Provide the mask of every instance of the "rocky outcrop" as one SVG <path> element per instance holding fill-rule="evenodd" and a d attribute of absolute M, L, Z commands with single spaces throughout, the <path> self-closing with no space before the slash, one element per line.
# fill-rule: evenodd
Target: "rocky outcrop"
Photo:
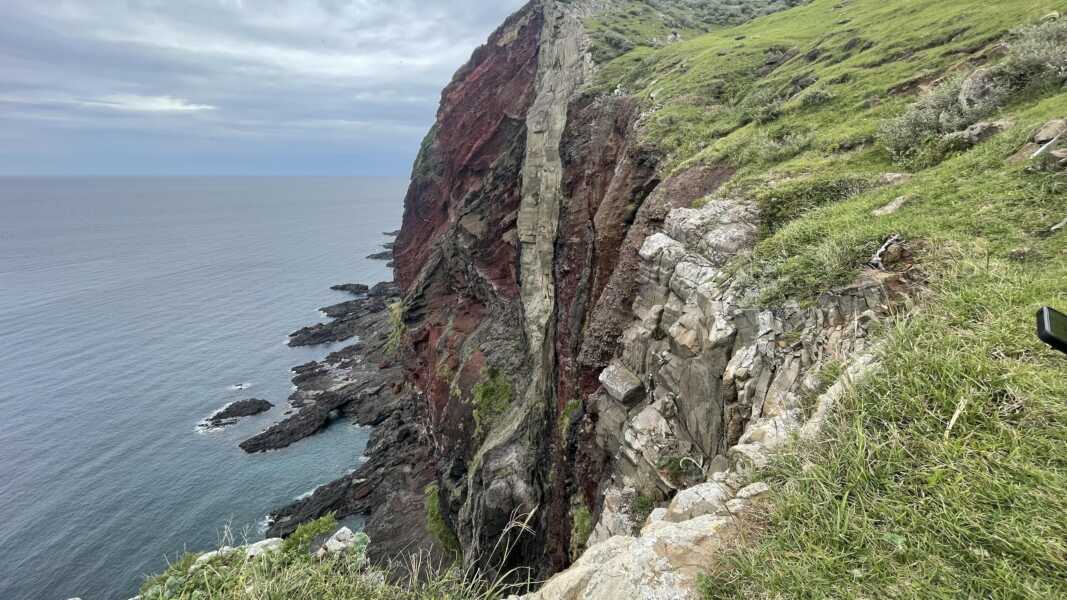
<path fill-rule="evenodd" d="M 399 299 L 398 289 L 392 284 L 377 284 L 374 288 L 370 288 L 362 298 L 319 309 L 332 320 L 303 328 L 289 335 L 288 345 L 292 347 L 311 346 L 349 340 L 364 331 L 375 329 L 381 329 L 380 322 L 387 318 L 386 312 L 388 307 Z"/>
<path fill-rule="evenodd" d="M 888 315 L 907 287 L 910 254 L 900 238 L 892 238 L 875 257 L 882 269 L 867 271 L 852 285 L 823 294 L 813 306 L 788 305 L 763 307 L 754 303 L 744 284 L 723 267 L 731 260 L 750 251 L 758 236 L 759 210 L 744 198 L 717 196 L 700 207 L 671 210 L 660 231 L 647 237 L 639 251 L 639 289 L 619 353 L 601 377 L 605 387 L 593 396 L 597 441 L 610 457 L 596 523 L 583 558 L 528 598 L 695 598 L 697 575 L 711 567 L 721 550 L 729 546 L 768 488 L 763 484 L 748 485 L 748 479 L 769 461 L 771 455 L 794 440 L 815 438 L 836 401 L 853 381 L 871 372 L 874 353 L 867 333 Z M 642 521 L 638 500 L 672 499 Z M 633 382 L 641 382 L 643 400 L 634 403 Z"/>
<path fill-rule="evenodd" d="M 271 513 L 267 535 L 280 537 L 289 535 L 302 523 L 333 513 L 339 517 L 358 515 L 366 517 L 365 533 L 375 540 L 367 555 L 383 564 L 407 552 L 425 551 L 436 561 L 443 556 L 425 527 L 423 489 L 434 479 L 429 440 L 421 411 L 422 404 L 404 383 L 403 371 L 397 362 L 391 341 L 396 325 L 389 307 L 398 301 L 396 284 L 383 283 L 370 287 L 356 283 L 335 287 L 361 296 L 355 300 L 322 309 L 359 341 L 317 361 L 294 367 L 292 381 L 296 388 L 289 398 L 290 408 L 284 419 L 240 444 L 243 450 L 253 453 L 284 448 L 319 431 L 335 419 L 349 419 L 363 426 L 374 427 L 361 465 L 340 479 L 319 487 L 309 496 Z"/>
<path fill-rule="evenodd" d="M 233 402 L 222 409 L 213 414 L 204 421 L 205 426 L 214 428 L 223 427 L 234 424 L 240 419 L 245 417 L 254 416 L 266 412 L 273 408 L 273 404 L 265 400 L 253 398 Z"/>
<path fill-rule="evenodd" d="M 643 146 L 635 130 L 641 116 L 633 98 L 587 95 L 582 91 L 595 69 L 588 56 L 587 18 L 626 7 L 620 2 L 577 3 L 536 0 L 511 17 L 472 58 L 444 91 L 436 123 L 422 146 L 405 203 L 404 224 L 395 246 L 395 274 L 403 295 L 403 365 L 407 379 L 420 391 L 431 437 L 443 519 L 460 540 L 466 562 L 496 571 L 531 565 L 548 575 L 570 562 L 571 506 L 595 503 L 604 469 L 604 451 L 596 446 L 596 429 L 582 416 L 596 412 L 586 398 L 600 388 L 600 375 L 616 355 L 620 338 L 632 319 L 630 307 L 638 290 L 639 251 L 646 237 L 660 229 L 669 211 L 710 194 L 733 174 L 729 167 L 698 166 L 661 181 L 657 152 Z M 628 402 L 641 403 L 643 385 L 616 368 L 606 374 L 615 392 Z M 535 515 L 531 531 L 500 543 L 511 522 L 519 515 Z"/>

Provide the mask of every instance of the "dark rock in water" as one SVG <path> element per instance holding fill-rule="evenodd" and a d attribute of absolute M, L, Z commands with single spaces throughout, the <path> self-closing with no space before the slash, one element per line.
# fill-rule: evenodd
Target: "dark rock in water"
<path fill-rule="evenodd" d="M 365 297 L 322 309 L 336 320 L 300 330 L 290 336 L 290 345 L 295 346 L 340 340 L 359 335 L 361 341 L 328 355 L 322 362 L 311 362 L 292 368 L 292 382 L 298 388 L 289 398 L 293 411 L 283 420 L 239 445 L 246 452 L 253 453 L 283 448 L 318 432 L 343 410 L 349 415 L 347 406 L 370 396 L 385 396 L 386 383 L 398 378 L 398 367 L 389 366 L 387 346 L 388 332 L 391 328 L 388 307 L 397 288 L 390 283 L 373 286 Z M 368 416 L 360 421 L 377 422 L 373 416 Z M 387 404 L 386 400 L 380 398 L 375 404 Z"/>
<path fill-rule="evenodd" d="M 350 401 L 345 390 L 337 392 L 327 392 L 320 395 L 316 402 L 304 405 L 294 414 L 264 431 L 242 442 L 239 447 L 249 454 L 284 448 L 319 431 L 330 421 L 332 412 Z"/>
<path fill-rule="evenodd" d="M 283 420 L 241 444 L 241 449 L 251 453 L 283 448 L 323 429 L 334 419 L 342 417 L 374 429 L 365 452 L 367 459 L 355 472 L 316 489 L 311 495 L 274 512 L 271 535 L 292 533 L 300 524 L 332 512 L 339 516 L 366 515 L 366 532 L 378 541 L 368 550 L 373 560 L 385 561 L 414 548 L 430 551 L 436 559 L 441 559 L 425 526 L 424 487 L 434 480 L 432 445 L 425 433 L 422 405 L 405 385 L 402 367 L 389 350 L 388 339 L 392 327 L 387 307 L 400 295 L 396 284 L 389 282 L 372 286 L 364 297 L 323 310 L 339 318 L 327 333 L 319 331 L 328 337 L 340 331 L 359 337 L 361 341 L 329 354 L 325 359 L 292 368 L 293 382 L 298 388 L 289 398 L 292 409 Z M 308 336 L 303 334 L 293 340 L 302 341 Z"/>
<path fill-rule="evenodd" d="M 398 229 L 393 231 L 385 232 L 382 234 L 391 237 L 398 237 L 401 232 L 402 231 Z"/>
<path fill-rule="evenodd" d="M 370 289 L 365 297 L 319 309 L 333 320 L 329 322 L 309 326 L 290 334 L 288 344 L 293 347 L 310 346 L 347 340 L 358 335 L 360 331 L 368 328 L 368 321 L 376 319 L 376 315 L 387 312 L 390 301 L 396 297 L 397 290 L 393 284 L 383 286 L 379 284 Z"/>
<path fill-rule="evenodd" d="M 225 426 L 234 424 L 240 418 L 257 415 L 268 411 L 273 408 L 273 404 L 265 400 L 253 398 L 251 399 L 239 400 L 228 405 L 208 418 L 205 422 L 212 426 L 217 427 Z"/>
<path fill-rule="evenodd" d="M 393 242 L 387 242 L 382 244 L 382 247 L 387 250 L 392 251 L 396 245 L 395 241 Z"/>
<path fill-rule="evenodd" d="M 347 292 L 356 295 L 361 295 L 365 294 L 369 291 L 369 287 L 364 284 L 359 284 L 349 283 L 347 284 L 343 284 L 335 285 L 330 288 L 330 290 Z"/>
<path fill-rule="evenodd" d="M 380 260 L 387 261 L 393 259 L 393 252 L 391 249 L 386 251 L 380 252 L 369 255 L 367 258 L 373 260 Z"/>

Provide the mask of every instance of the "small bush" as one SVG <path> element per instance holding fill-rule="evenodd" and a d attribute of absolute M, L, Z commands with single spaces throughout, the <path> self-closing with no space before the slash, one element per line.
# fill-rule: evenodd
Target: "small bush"
<path fill-rule="evenodd" d="M 810 148 L 813 138 L 810 134 L 803 132 L 786 131 L 776 135 L 766 132 L 758 132 L 741 150 L 736 159 L 738 165 L 750 164 L 771 165 L 789 160 Z"/>
<path fill-rule="evenodd" d="M 1013 32 L 1009 43 L 1009 50 L 1004 60 L 998 67 L 1000 77 L 1004 78 L 1013 89 L 1020 90 L 1050 86 L 1057 86 L 1067 81 L 1067 18 L 1022 28 Z"/>
<path fill-rule="evenodd" d="M 925 167 L 937 163 L 950 148 L 936 147 L 932 142 L 947 134 L 960 131 L 989 116 L 1011 101 L 1026 93 L 1056 89 L 1067 80 L 1067 21 L 1059 20 L 1016 30 L 1011 37 L 1007 54 L 999 64 L 973 72 L 969 77 L 988 89 L 980 100 L 971 105 L 965 105 L 961 100 L 961 92 L 968 81 L 968 76 L 960 75 L 943 82 L 930 93 L 913 104 L 900 116 L 884 122 L 879 130 L 879 140 L 897 162 L 908 166 Z"/>
<path fill-rule="evenodd" d="M 490 368 L 479 383 L 475 385 L 473 392 L 473 414 L 476 426 L 476 435 L 480 437 L 488 433 L 499 417 L 505 413 L 510 406 L 512 398 L 512 386 L 505 376 L 496 369 Z"/>
<path fill-rule="evenodd" d="M 774 121 L 781 115 L 784 101 L 777 93 L 767 88 L 757 88 L 742 100 L 738 106 L 739 119 L 743 123 L 751 123 L 766 124 Z"/>
<path fill-rule="evenodd" d="M 975 106 L 966 108 L 961 105 L 959 99 L 966 77 L 961 75 L 947 80 L 939 85 L 929 94 L 912 105 L 901 116 L 885 121 L 879 129 L 878 139 L 896 160 L 903 162 L 915 158 L 922 146 L 944 134 L 962 130 L 996 110 L 1006 93 L 998 89 L 988 96 L 985 101 Z"/>
<path fill-rule="evenodd" d="M 635 499 L 631 508 L 631 513 L 635 522 L 639 525 L 643 524 L 655 509 L 658 503 L 658 499 L 651 495 L 645 494 L 639 494 Z"/>
<path fill-rule="evenodd" d="M 808 109 L 818 107 L 832 102 L 835 97 L 832 92 L 823 88 L 814 88 L 802 93 L 795 101 L 797 105 L 802 109 Z"/>
<path fill-rule="evenodd" d="M 582 404 L 580 399 L 575 398 L 568 402 L 564 407 L 559 416 L 558 423 L 559 436 L 561 440 L 566 440 L 569 427 L 574 415 L 581 409 Z"/>

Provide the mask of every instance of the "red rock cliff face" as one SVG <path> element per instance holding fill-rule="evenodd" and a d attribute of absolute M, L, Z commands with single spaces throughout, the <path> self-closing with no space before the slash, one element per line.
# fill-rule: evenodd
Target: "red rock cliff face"
<path fill-rule="evenodd" d="M 582 95 L 581 86 L 592 76 L 583 24 L 592 11 L 614 6 L 535 0 L 508 20 L 472 58 L 443 93 L 438 118 L 419 155 L 406 201 L 403 228 L 396 245 L 396 277 L 405 295 L 403 364 L 425 407 L 440 489 L 442 515 L 458 536 L 467 562 L 491 569 L 537 565 L 542 574 L 568 566 L 572 507 L 579 501 L 594 509 L 598 501 L 599 466 L 603 461 L 589 433 L 595 416 L 586 404 L 599 385 L 597 377 L 616 351 L 635 291 L 636 249 L 673 202 L 688 202 L 708 191 L 703 188 L 671 197 L 654 193 L 660 186 L 657 155 L 636 142 L 637 105 L 631 98 Z M 532 513 L 532 533 L 516 536 L 511 554 L 500 557 L 498 540 L 515 517 Z"/>

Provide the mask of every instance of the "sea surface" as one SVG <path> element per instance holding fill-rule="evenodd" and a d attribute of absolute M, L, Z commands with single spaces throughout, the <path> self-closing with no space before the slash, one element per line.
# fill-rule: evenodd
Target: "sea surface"
<path fill-rule="evenodd" d="M 287 333 L 322 319 L 317 308 L 352 298 L 328 287 L 345 282 L 374 283 L 391 277 L 385 263 L 364 259 L 389 239 L 382 233 L 400 227 L 405 180 L 381 178 L 0 178 L 0 600 L 125 600 L 134 595 L 144 575 L 158 572 L 183 552 L 217 548 L 222 530 L 229 527 L 238 541 L 260 539 L 265 514 L 358 466 L 370 432 L 344 421 L 283 451 L 254 456 L 243 455 L 236 444 L 281 416 L 291 389 L 289 368 L 324 356 L 332 348 L 292 349 L 285 345 Z M 231 401 L 249 397 L 269 399 L 277 408 L 222 432 L 197 432 L 200 420 Z"/>

